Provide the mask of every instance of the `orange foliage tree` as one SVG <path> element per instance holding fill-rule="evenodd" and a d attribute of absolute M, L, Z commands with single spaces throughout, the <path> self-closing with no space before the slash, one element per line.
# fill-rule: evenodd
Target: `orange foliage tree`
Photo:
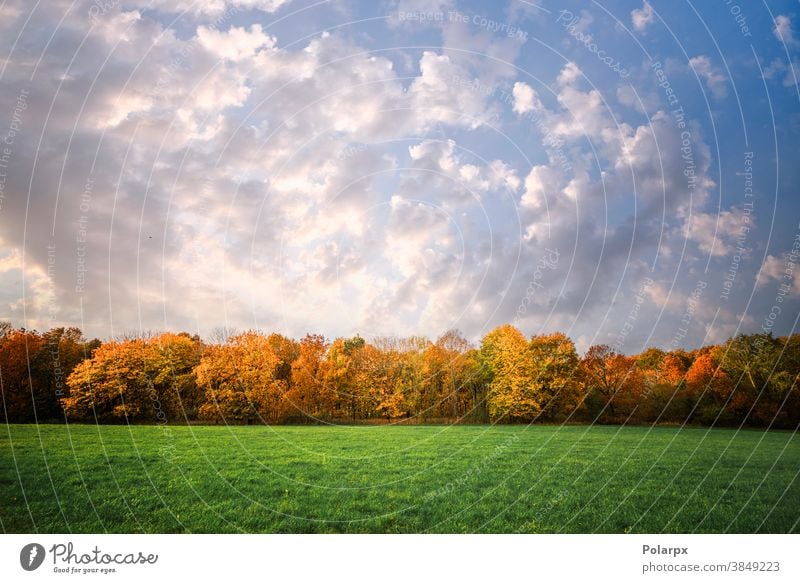
<path fill-rule="evenodd" d="M 67 378 L 78 364 L 90 355 L 100 342 L 96 340 L 87 343 L 79 329 L 58 327 L 43 333 L 12 328 L 6 324 L 0 335 L 0 380 L 5 414 L 8 421 L 38 421 L 64 419 L 61 401 L 68 393 Z"/>
<path fill-rule="evenodd" d="M 194 368 L 200 360 L 201 346 L 199 338 L 184 334 L 167 333 L 150 338 L 137 338 L 108 342 L 96 349 L 92 357 L 80 363 L 68 378 L 69 395 L 62 400 L 66 414 L 73 419 L 113 419 L 131 421 L 153 421 L 164 423 L 171 417 L 194 418 L 203 395 L 196 388 Z"/>
<path fill-rule="evenodd" d="M 229 338 L 224 344 L 211 346 L 206 349 L 195 371 L 198 386 L 205 392 L 206 401 L 199 409 L 200 418 L 219 422 L 252 423 L 257 421 L 275 423 L 283 420 L 290 410 L 286 395 L 288 388 L 287 381 L 278 377 L 282 360 L 275 350 L 275 342 L 256 332 L 249 331 Z"/>
<path fill-rule="evenodd" d="M 581 375 L 586 391 L 585 406 L 590 420 L 603 423 L 615 423 L 638 422 L 646 413 L 639 409 L 646 390 L 645 377 L 635 358 L 619 354 L 606 345 L 594 345 L 587 351 L 580 364 Z"/>
<path fill-rule="evenodd" d="M 287 413 L 287 418 L 305 421 L 312 420 L 328 420 L 332 417 L 334 405 L 333 395 L 328 391 L 325 382 L 326 353 L 329 347 L 323 336 L 308 334 L 299 343 L 297 351 L 297 358 L 291 363 L 291 375 L 292 383 L 286 394 L 286 399 L 289 409 Z"/>
<path fill-rule="evenodd" d="M 36 398 L 35 380 L 29 365 L 32 355 L 38 353 L 43 345 L 41 334 L 24 330 L 8 330 L 0 340 L 0 388 L 2 388 L 3 406 L 7 420 L 22 421 L 30 421 L 34 419 L 34 413 Z"/>
<path fill-rule="evenodd" d="M 706 352 L 696 359 L 686 374 L 686 387 L 689 397 L 689 401 L 693 403 L 691 415 L 691 420 L 706 424 L 731 421 L 732 419 L 726 408 L 729 403 L 734 387 L 728 374 L 720 368 L 712 353 Z"/>
<path fill-rule="evenodd" d="M 76 328 L 55 328 L 44 333 L 17 329 L 0 322 L 0 386 L 6 421 L 13 422 L 69 418 L 75 420 L 154 422 L 202 420 L 233 423 L 437 421 L 522 422 L 580 420 L 605 423 L 692 423 L 795 428 L 800 422 L 800 336 L 776 338 L 769 334 L 740 335 L 719 346 L 708 346 L 692 351 L 650 348 L 635 356 L 622 355 L 603 345 L 593 346 L 579 359 L 571 339 L 560 333 L 529 337 L 511 325 L 501 326 L 486 334 L 477 350 L 457 331 L 447 331 L 434 342 L 422 337 L 339 338 L 329 343 L 321 335 L 308 335 L 299 342 L 277 333 L 217 334 L 216 344 L 206 345 L 195 335 L 167 333 L 147 338 L 87 342 Z"/>

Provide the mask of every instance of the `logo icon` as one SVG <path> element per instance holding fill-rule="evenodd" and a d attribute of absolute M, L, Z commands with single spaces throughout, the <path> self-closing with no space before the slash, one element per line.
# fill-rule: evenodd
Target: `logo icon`
<path fill-rule="evenodd" d="M 27 571 L 33 571 L 40 567 L 45 558 L 45 550 L 43 546 L 37 543 L 29 543 L 23 547 L 20 553 L 20 563 L 23 569 Z"/>

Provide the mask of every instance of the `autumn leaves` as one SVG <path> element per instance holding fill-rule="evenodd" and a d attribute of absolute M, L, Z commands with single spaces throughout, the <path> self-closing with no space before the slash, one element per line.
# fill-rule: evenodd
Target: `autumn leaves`
<path fill-rule="evenodd" d="M 577 376 L 579 360 L 573 342 L 562 333 L 534 336 L 528 341 L 519 330 L 508 324 L 491 331 L 483 340 L 481 349 L 482 359 L 489 374 L 488 412 L 492 419 L 511 421 L 526 421 L 563 419 L 573 413 L 581 402 L 584 389 Z"/>
<path fill-rule="evenodd" d="M 167 333 L 150 337 L 86 342 L 77 329 L 54 329 L 44 334 L 4 327 L 0 339 L 0 370 L 6 419 L 11 422 L 58 420 L 105 422 L 184 423 L 190 421 L 217 423 L 485 422 L 510 423 L 678 423 L 794 427 L 800 420 L 800 398 L 796 389 L 800 366 L 800 337 L 775 338 L 766 334 L 739 336 L 720 346 L 710 346 L 689 352 L 679 349 L 668 352 L 653 348 L 634 356 L 621 355 L 606 345 L 591 346 L 581 359 L 572 341 L 561 332 L 526 338 L 517 328 L 504 324 L 485 335 L 477 349 L 457 332 L 449 331 L 433 342 L 425 338 L 339 338 L 331 342 L 318 335 L 308 335 L 299 342 L 281 335 L 250 331 L 210 344 L 186 333 Z"/>

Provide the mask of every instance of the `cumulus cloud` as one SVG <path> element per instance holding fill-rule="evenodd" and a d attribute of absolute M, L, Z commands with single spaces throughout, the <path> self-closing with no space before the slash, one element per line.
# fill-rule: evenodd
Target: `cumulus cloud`
<path fill-rule="evenodd" d="M 763 74 L 765 78 L 771 80 L 781 78 L 783 87 L 790 87 L 795 88 L 800 77 L 800 62 L 794 61 L 787 62 L 780 58 L 774 58 L 771 62 L 764 70 Z"/>
<path fill-rule="evenodd" d="M 464 256 L 464 233 L 475 228 L 464 209 L 495 191 L 516 191 L 520 182 L 515 169 L 502 160 L 461 159 L 452 140 L 418 142 L 404 151 L 392 151 L 392 140 L 450 126 L 475 129 L 494 116 L 486 93 L 454 90 L 454 79 L 474 79 L 480 72 L 442 53 L 427 50 L 418 56 L 419 72 L 408 84 L 399 79 L 390 59 L 368 53 L 343 36 L 325 33 L 293 49 L 283 49 L 260 25 L 232 26 L 223 21 L 197 25 L 194 36 L 181 38 L 156 20 L 137 11 L 116 10 L 97 18 L 85 52 L 79 52 L 74 69 L 64 76 L 88 21 L 66 19 L 42 62 L 26 119 L 28 140 L 18 139 L 16 154 L 20 160 L 8 191 L 26 192 L 26 169 L 21 160 L 32 161 L 37 114 L 56 89 L 50 79 L 65 78 L 48 124 L 35 181 L 37 194 L 28 224 L 44 235 L 55 208 L 49 193 L 62 192 L 54 242 L 58 257 L 52 280 L 59 322 L 83 321 L 90 331 L 104 336 L 135 325 L 205 329 L 220 324 L 278 326 L 295 335 L 311 330 L 346 332 L 370 324 L 364 319 L 396 313 L 395 304 L 422 311 L 428 303 L 414 294 L 444 293 L 454 257 Z M 2 280 L 25 279 L 28 322 L 43 314 L 41 272 L 47 264 L 47 237 L 26 240 L 27 264 L 18 266 L 24 233 L 19 229 L 22 195 L 3 208 L 4 241 L 13 251 Z M 399 163 L 413 168 L 393 195 L 376 187 Z M 393 331 L 394 317 L 386 320 L 384 333 L 415 332 L 422 315 L 415 311 Z M 448 217 L 442 229 L 427 228 L 417 240 L 410 225 L 423 225 L 430 209 L 438 220 Z M 5 315 L 21 320 L 24 306 L 19 298 L 8 301 Z M 19 61 L 6 70 L 10 78 L 25 78 L 27 62 Z M 36 13 L 38 30 L 58 23 L 47 14 Z M 88 268 L 78 284 L 77 253 Z M 75 241 L 78 223 L 87 240 Z M 382 225 L 390 225 L 388 239 L 380 236 Z M 411 187 L 427 188 L 411 199 Z M 65 167 L 63 151 L 71 143 Z M 9 84 L 3 97 L 14 96 Z"/>
<path fill-rule="evenodd" d="M 728 93 L 727 84 L 728 86 L 728 79 L 718 67 L 714 66 L 708 56 L 703 55 L 695 57 L 692 57 L 689 62 L 690 67 L 705 83 L 712 96 L 716 99 L 722 99 L 726 97 Z"/>
<path fill-rule="evenodd" d="M 574 62 L 568 62 L 561 70 L 557 78 L 558 85 L 563 86 L 572 85 L 582 78 L 583 73 L 578 65 Z"/>
<path fill-rule="evenodd" d="M 276 40 L 264 33 L 261 25 L 256 24 L 251 26 L 249 30 L 244 27 L 231 27 L 227 31 L 222 32 L 214 28 L 203 26 L 198 27 L 197 34 L 199 44 L 213 55 L 223 59 L 238 61 L 253 57 L 260 48 L 271 48 L 275 46 Z"/>
<path fill-rule="evenodd" d="M 737 240 L 745 242 L 750 231 L 751 227 L 750 215 L 735 210 L 716 213 L 693 212 L 686 220 L 686 234 L 687 238 L 697 243 L 700 250 L 713 256 L 728 256 L 735 250 Z M 740 247 L 740 252 L 746 252 L 746 248 Z"/>
<path fill-rule="evenodd" d="M 513 109 L 516 113 L 521 114 L 542 109 L 542 104 L 535 90 L 527 84 L 523 82 L 516 82 L 513 87 L 512 93 L 513 99 Z"/>
<path fill-rule="evenodd" d="M 515 191 L 519 188 L 520 182 L 515 170 L 501 160 L 494 160 L 484 165 L 478 165 L 470 163 L 461 163 L 456 152 L 456 144 L 454 140 L 439 141 L 433 140 L 424 140 L 420 144 L 409 147 L 409 155 L 415 169 L 426 170 L 430 172 L 433 179 L 445 178 L 454 181 L 450 186 L 442 186 L 441 200 L 448 200 L 448 191 L 455 192 L 463 191 L 477 197 L 484 193 L 505 189 Z"/>
<path fill-rule="evenodd" d="M 767 286 L 770 282 L 775 282 L 786 288 L 789 297 L 800 297 L 800 271 L 795 269 L 796 265 L 797 255 L 793 257 L 787 253 L 781 256 L 767 255 L 758 273 L 756 283 L 759 288 Z"/>
<path fill-rule="evenodd" d="M 790 47 L 794 47 L 798 45 L 798 40 L 795 35 L 791 20 L 787 15 L 777 15 L 774 20 L 774 24 L 773 33 L 777 40 Z"/>
<path fill-rule="evenodd" d="M 644 0 L 643 5 L 641 9 L 634 9 L 631 13 L 632 24 L 635 30 L 639 32 L 644 32 L 655 20 L 654 10 L 648 1 Z"/>
<path fill-rule="evenodd" d="M 258 10 L 270 13 L 275 11 L 288 4 L 292 0 L 207 0 L 200 2 L 193 0 L 128 0 L 124 4 L 141 8 L 156 10 L 162 13 L 211 17 L 218 17 L 222 15 L 235 13 L 245 10 Z M 113 7 L 116 3 L 111 2 L 97 5 L 101 10 L 107 5 Z"/>
<path fill-rule="evenodd" d="M 679 314 L 694 285 L 698 264 L 724 270 L 737 246 L 742 213 L 733 207 L 715 212 L 711 151 L 702 127 L 687 119 L 690 138 L 684 138 L 672 115 L 661 107 L 659 87 L 643 80 L 644 109 L 625 87 L 594 78 L 594 62 L 574 59 L 537 72 L 537 83 L 516 68 L 527 40 L 461 22 L 435 21 L 423 27 L 394 22 L 385 33 L 432 35 L 425 49 L 395 52 L 356 32 L 338 29 L 287 42 L 280 25 L 259 24 L 251 11 L 280 11 L 286 4 L 278 0 L 195 3 L 122 2 L 86 19 L 91 4 L 54 1 L 51 9 L 29 12 L 21 1 L 0 26 L 12 28 L 31 16 L 3 70 L 2 100 L 13 105 L 26 90 L 0 214 L 3 253 L 0 257 L 0 316 L 31 328 L 82 322 L 88 333 L 106 337 L 132 327 L 206 330 L 222 325 L 276 329 L 289 334 L 435 334 L 454 326 L 474 338 L 499 323 L 513 322 L 529 333 L 563 329 L 582 344 L 615 341 L 633 305 L 639 306 L 637 332 L 625 333 L 626 351 L 648 340 L 667 345 L 674 331 L 660 321 L 662 313 Z M 714 96 L 724 96 L 727 79 L 702 55 L 691 63 Z M 2 34 L 0 44 L 8 55 L 16 35 Z M 403 2 L 395 8 L 415 11 L 431 4 Z M 641 10 L 647 26 L 654 15 L 646 2 Z M 704 303 L 697 320 L 715 311 Z M 720 325 L 730 325 L 738 315 L 732 311 Z"/>

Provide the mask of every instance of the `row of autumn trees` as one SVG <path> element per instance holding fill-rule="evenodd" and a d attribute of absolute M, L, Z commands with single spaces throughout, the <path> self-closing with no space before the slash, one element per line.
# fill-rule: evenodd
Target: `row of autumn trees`
<path fill-rule="evenodd" d="M 679 423 L 796 428 L 800 422 L 800 335 L 778 338 L 766 334 L 740 335 L 723 344 L 691 351 L 650 349 L 632 357 L 617 353 L 606 346 L 593 346 L 580 358 L 571 339 L 560 333 L 527 337 L 511 325 L 500 326 L 485 336 L 477 349 L 457 332 L 449 331 L 433 342 L 423 338 L 340 338 L 330 342 L 316 334 L 297 341 L 281 335 L 248 331 L 208 343 L 186 333 L 132 337 L 106 342 L 85 340 L 78 328 L 56 328 L 44 333 L 0 326 L 0 382 L 4 415 L 8 423 L 51 420 L 174 423 L 194 421 L 217 423 L 281 423 L 391 421 L 424 422 Z"/>

